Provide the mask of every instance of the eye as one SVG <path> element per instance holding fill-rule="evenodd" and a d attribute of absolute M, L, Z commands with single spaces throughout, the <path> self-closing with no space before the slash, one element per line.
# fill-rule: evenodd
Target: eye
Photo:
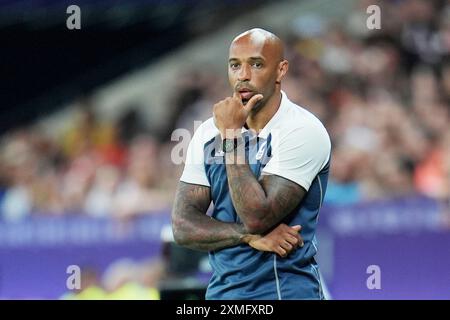
<path fill-rule="evenodd" d="M 260 62 L 254 62 L 252 65 L 253 67 L 258 68 L 258 69 L 262 67 L 264 65 Z"/>
<path fill-rule="evenodd" d="M 235 70 L 239 68 L 239 64 L 237 63 L 232 63 L 229 65 L 232 70 Z"/>

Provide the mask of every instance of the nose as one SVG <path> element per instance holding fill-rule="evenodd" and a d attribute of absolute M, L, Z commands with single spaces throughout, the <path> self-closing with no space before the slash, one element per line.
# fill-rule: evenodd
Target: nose
<path fill-rule="evenodd" d="M 251 79 L 251 72 L 250 68 L 247 64 L 243 64 L 240 69 L 238 75 L 238 80 L 241 81 L 250 81 Z"/>

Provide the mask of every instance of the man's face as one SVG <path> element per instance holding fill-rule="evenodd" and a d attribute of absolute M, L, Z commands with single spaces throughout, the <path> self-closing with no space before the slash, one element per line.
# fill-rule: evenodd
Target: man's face
<path fill-rule="evenodd" d="M 240 94 L 243 104 L 246 104 L 251 97 L 256 94 L 262 94 L 264 97 L 257 105 L 255 109 L 261 109 L 267 101 L 275 92 L 277 78 L 280 61 L 279 57 L 275 57 L 273 51 L 267 42 L 261 43 L 256 43 L 250 39 L 244 37 L 232 43 L 229 53 L 228 74 L 230 84 L 234 91 Z"/>

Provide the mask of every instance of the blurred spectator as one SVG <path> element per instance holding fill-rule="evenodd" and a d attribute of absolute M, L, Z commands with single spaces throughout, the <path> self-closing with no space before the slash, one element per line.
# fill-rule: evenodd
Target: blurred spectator
<path fill-rule="evenodd" d="M 4 165 L 7 184 L 7 188 L 3 196 L 1 205 L 2 215 L 4 218 L 11 221 L 20 219 L 30 214 L 33 207 L 32 191 L 33 175 L 36 170 L 37 165 L 33 158 L 33 151 L 30 140 L 30 135 L 25 131 L 21 130 L 17 132 L 6 141 L 2 149 L 2 160 Z"/>
<path fill-rule="evenodd" d="M 129 153 L 128 162 L 126 170 L 127 175 L 125 179 L 120 182 L 115 193 L 113 203 L 113 214 L 118 217 L 123 218 L 133 217 L 139 214 L 160 211 L 168 207 L 167 195 L 156 187 L 159 179 L 159 166 L 157 159 L 158 146 L 156 141 L 148 137 L 138 137 L 131 143 Z"/>
<path fill-rule="evenodd" d="M 159 300 L 159 292 L 157 288 L 158 282 L 163 273 L 163 269 L 157 264 L 148 265 L 147 262 L 141 266 L 131 259 L 121 259 L 110 265 L 104 273 L 103 278 L 103 285 L 107 292 L 106 299 L 117 300 Z M 145 268 L 149 276 L 146 277 L 142 275 L 142 269 Z"/>
<path fill-rule="evenodd" d="M 99 217 L 106 217 L 112 212 L 114 207 L 113 205 L 115 193 L 119 182 L 120 174 L 119 170 L 113 166 L 108 165 L 99 167 L 96 171 L 94 181 L 90 189 L 87 194 L 84 204 L 84 211 L 89 215 Z"/>
<path fill-rule="evenodd" d="M 94 113 L 92 102 L 85 100 L 80 100 L 79 105 L 74 121 L 62 138 L 62 146 L 64 154 L 70 159 L 74 159 L 76 157 L 92 150 L 100 149 L 114 143 L 114 127 L 108 123 L 100 123 Z"/>
<path fill-rule="evenodd" d="M 89 267 L 80 268 L 82 272 L 80 274 L 81 278 L 80 285 L 80 289 L 76 289 L 63 295 L 60 299 L 69 300 L 102 300 L 106 298 L 106 291 L 102 288 L 98 272 L 95 268 Z"/>
<path fill-rule="evenodd" d="M 61 299 L 70 300 L 159 300 L 160 296 L 158 288 L 160 282 L 165 276 L 164 266 L 161 261 L 152 259 L 152 260 L 135 261 L 127 258 L 123 258 L 115 261 L 110 264 L 101 275 L 95 268 L 89 267 L 81 268 L 81 278 L 80 289 L 76 289 L 61 296 Z"/>

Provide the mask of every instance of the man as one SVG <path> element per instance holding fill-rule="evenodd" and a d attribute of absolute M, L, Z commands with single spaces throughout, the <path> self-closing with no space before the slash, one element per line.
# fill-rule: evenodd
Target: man
<path fill-rule="evenodd" d="M 263 29 L 253 29 L 239 35 L 232 41 L 229 51 L 228 76 L 234 95 L 214 105 L 213 117 L 200 126 L 189 145 L 185 167 L 177 192 L 172 215 L 172 224 L 176 243 L 190 248 L 208 251 L 213 272 L 206 295 L 206 299 L 324 299 L 317 265 L 314 258 L 317 251 L 315 233 L 319 211 L 323 200 L 327 184 L 331 145 L 328 134 L 319 120 L 306 110 L 292 103 L 281 89 L 281 82 L 288 69 L 288 61 L 284 60 L 283 44 L 278 37 Z M 206 214 L 212 199 L 214 207 L 211 217 Z M 301 227 L 302 237 L 298 236 Z"/>

